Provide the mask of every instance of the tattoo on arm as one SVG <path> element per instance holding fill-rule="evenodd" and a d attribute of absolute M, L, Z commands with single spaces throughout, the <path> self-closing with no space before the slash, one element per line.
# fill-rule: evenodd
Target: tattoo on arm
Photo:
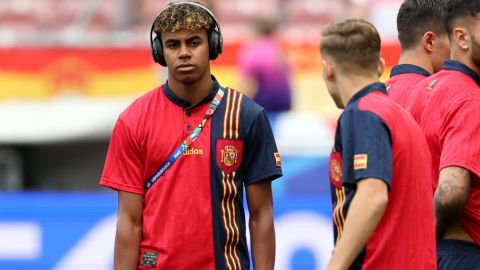
<path fill-rule="evenodd" d="M 470 184 L 470 172 L 464 168 L 456 167 L 446 167 L 440 172 L 439 183 L 435 193 L 434 199 L 437 235 L 440 237 L 445 229 L 455 221 L 462 211 L 469 197 L 471 185 Z"/>

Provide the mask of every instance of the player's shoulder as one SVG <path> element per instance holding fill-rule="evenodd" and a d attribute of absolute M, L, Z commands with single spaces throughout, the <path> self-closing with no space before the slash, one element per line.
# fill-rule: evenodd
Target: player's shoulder
<path fill-rule="evenodd" d="M 464 73 L 456 70 L 443 70 L 438 73 L 439 81 L 442 82 L 438 85 L 443 88 L 447 88 L 456 90 L 458 92 L 464 92 L 472 89 L 473 88 L 478 88 L 478 85 L 471 77 Z"/>
<path fill-rule="evenodd" d="M 227 102 L 226 106 L 230 106 L 235 105 L 234 103 L 240 104 L 240 117 L 245 120 L 250 119 L 255 119 L 264 112 L 264 108 L 258 104 L 253 100 L 244 94 L 240 91 L 229 87 L 226 87 L 227 91 L 225 94 L 224 98 Z"/>
<path fill-rule="evenodd" d="M 460 72 L 447 70 L 443 70 L 436 74 L 438 76 L 432 77 L 432 78 L 427 87 L 431 92 L 431 98 L 433 101 L 437 100 L 440 102 L 431 102 L 435 107 L 443 104 L 448 107 L 450 107 L 468 102 L 467 103 L 472 102 L 479 105 L 480 99 L 480 88 L 477 83 L 466 75 Z"/>
<path fill-rule="evenodd" d="M 346 136 L 354 136 L 358 131 L 375 130 L 389 126 L 384 124 L 386 123 L 382 114 L 375 110 L 367 109 L 363 109 L 359 108 L 358 104 L 363 100 L 361 99 L 349 105 L 345 109 L 338 120 L 340 132 Z"/>
<path fill-rule="evenodd" d="M 351 109 L 357 109 L 360 111 L 375 111 L 373 112 L 389 109 L 395 108 L 397 104 L 387 96 L 384 92 L 376 91 L 368 94 L 360 98 L 357 102 L 358 102 L 357 106 L 355 106 Z"/>
<path fill-rule="evenodd" d="M 433 88 L 437 86 L 438 82 L 446 75 L 444 72 L 440 71 L 440 72 L 433 74 L 424 78 L 417 83 L 413 88 L 414 91 L 422 90 L 429 90 L 429 91 L 433 90 Z"/>
<path fill-rule="evenodd" d="M 159 86 L 148 91 L 142 95 L 138 97 L 129 105 L 123 110 L 119 117 L 121 119 L 125 122 L 136 121 L 140 118 L 145 114 L 149 112 L 147 111 L 154 106 L 156 105 L 152 104 L 159 101 L 157 99 L 163 97 L 160 95 L 163 86 Z"/>
<path fill-rule="evenodd" d="M 394 103 L 384 94 L 379 92 L 372 92 L 348 104 L 345 108 L 340 120 L 342 124 L 351 125 L 351 124 L 359 121 L 363 121 L 370 118 L 378 119 L 380 116 L 377 109 L 381 108 L 382 103 L 387 106 Z"/>
<path fill-rule="evenodd" d="M 383 93 L 379 92 L 374 92 L 365 96 L 359 100 L 357 108 L 353 108 L 354 111 L 357 110 L 356 114 L 361 115 L 361 118 L 369 117 L 374 118 L 389 125 L 395 125 L 395 122 L 399 121 L 403 121 L 410 117 L 408 112 L 406 111 L 398 104 Z"/>
<path fill-rule="evenodd" d="M 419 67 L 416 67 L 424 72 L 415 71 L 409 70 L 409 72 L 398 73 L 398 74 L 393 73 L 393 74 L 385 83 L 386 86 L 390 93 L 390 89 L 391 89 L 403 92 L 406 91 L 410 91 L 412 87 L 413 87 L 419 82 L 427 76 L 428 72 L 424 70 Z"/>

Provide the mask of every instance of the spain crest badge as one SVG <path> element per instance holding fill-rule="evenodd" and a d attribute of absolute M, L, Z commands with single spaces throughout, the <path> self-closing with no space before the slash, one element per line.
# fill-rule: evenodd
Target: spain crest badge
<path fill-rule="evenodd" d="M 216 159 L 217 163 L 222 170 L 227 173 L 230 173 L 238 169 L 241 163 L 243 152 L 243 140 L 236 140 L 218 139 L 216 146 Z"/>
<path fill-rule="evenodd" d="M 332 152 L 330 156 L 329 167 L 330 167 L 329 174 L 330 181 L 333 186 L 338 189 L 342 189 L 342 163 L 343 165 L 341 154 L 338 152 Z"/>

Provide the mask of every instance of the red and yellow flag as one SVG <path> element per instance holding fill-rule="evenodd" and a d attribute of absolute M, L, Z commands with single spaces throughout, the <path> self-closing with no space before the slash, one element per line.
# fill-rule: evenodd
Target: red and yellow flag
<path fill-rule="evenodd" d="M 365 169 L 367 168 L 368 159 L 368 155 L 366 154 L 358 154 L 354 155 L 354 162 L 353 164 L 354 170 Z"/>

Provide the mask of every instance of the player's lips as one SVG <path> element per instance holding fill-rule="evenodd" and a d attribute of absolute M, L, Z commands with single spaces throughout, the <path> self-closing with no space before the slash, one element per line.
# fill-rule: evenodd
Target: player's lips
<path fill-rule="evenodd" d="M 188 64 L 181 64 L 177 66 L 177 68 L 178 70 L 183 72 L 190 71 L 194 69 L 194 65 L 190 64 L 186 63 Z"/>

